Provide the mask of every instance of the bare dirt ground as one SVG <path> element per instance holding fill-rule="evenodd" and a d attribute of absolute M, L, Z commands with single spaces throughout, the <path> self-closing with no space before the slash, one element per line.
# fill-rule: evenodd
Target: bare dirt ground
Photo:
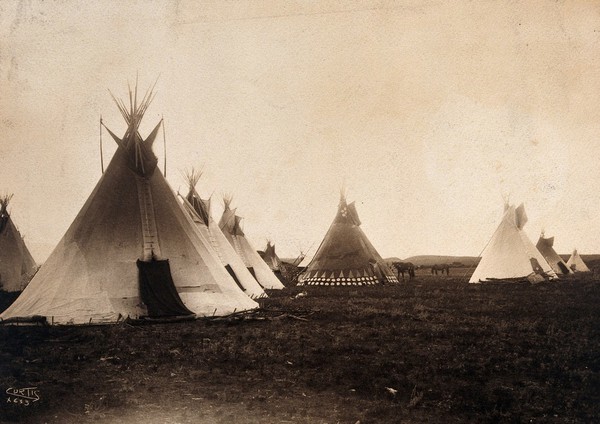
<path fill-rule="evenodd" d="M 394 286 L 347 288 L 296 287 L 270 293 L 260 313 L 229 319 L 135 326 L 127 324 L 93 327 L 0 327 L 0 422 L 40 423 L 408 423 L 536 422 L 543 423 L 587 423 L 600 421 L 600 283 L 590 274 L 542 284 L 467 284 L 456 275 L 434 277 L 420 272 L 414 281 Z M 9 403 L 6 389 L 37 387 L 39 400 L 26 405 Z"/>

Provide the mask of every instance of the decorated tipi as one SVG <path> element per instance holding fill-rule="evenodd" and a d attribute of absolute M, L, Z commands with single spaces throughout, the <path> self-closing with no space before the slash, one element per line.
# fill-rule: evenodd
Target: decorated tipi
<path fill-rule="evenodd" d="M 354 202 L 348 204 L 344 195 L 342 193 L 337 214 L 316 253 L 304 272 L 298 277 L 298 285 L 331 285 L 335 286 L 356 285 L 369 285 L 381 283 L 398 283 L 397 278 L 370 242 L 360 226 L 361 225 Z"/>
<path fill-rule="evenodd" d="M 244 292 L 252 298 L 257 298 L 266 296 L 265 292 L 249 271 L 240 257 L 235 251 L 225 236 L 216 222 L 212 219 L 210 208 L 211 203 L 210 199 L 202 199 L 196 190 L 196 186 L 201 176 L 200 172 L 193 170 L 187 174 L 187 178 L 189 186 L 188 194 L 182 198 L 184 206 L 189 213 L 197 228 L 204 238 L 209 241 L 210 245 L 215 251 L 220 262 Z"/>
<path fill-rule="evenodd" d="M 284 286 L 261 257 L 248 241 L 240 225 L 242 218 L 234 213 L 237 211 L 230 209 L 231 198 L 224 198 L 224 212 L 219 222 L 219 226 L 236 252 L 242 259 L 244 263 L 250 272 L 264 289 L 283 289 Z"/>
<path fill-rule="evenodd" d="M 565 275 L 573 273 L 562 259 L 556 252 L 553 248 L 554 237 L 545 238 L 543 233 L 542 233 L 536 245 L 536 247 L 544 257 L 549 264 L 557 275 Z"/>
<path fill-rule="evenodd" d="M 574 272 L 589 272 L 590 270 L 584 262 L 578 252 L 576 248 L 567 262 L 567 266 Z"/>
<path fill-rule="evenodd" d="M 199 237 L 189 216 L 157 167 L 157 159 L 151 148 L 162 120 L 145 140 L 139 134 L 140 122 L 153 97 L 150 90 L 138 105 L 136 93 L 130 92 L 130 108 L 116 101 L 127 124 L 127 131 L 122 139 L 108 130 L 118 145 L 117 151 L 88 199 L 64 236 L 43 266 L 17 300 L 0 316 L 2 320 L 25 319 L 40 315 L 52 324 L 84 324 L 113 323 L 125 318 L 219 315 L 256 308 L 257 304 L 242 292 Z"/>
<path fill-rule="evenodd" d="M 21 235 L 16 227 L 8 210 L 8 205 L 13 195 L 0 197 L 0 289 L 9 292 L 22 291 L 38 268 Z"/>
<path fill-rule="evenodd" d="M 543 256 L 533 244 L 524 231 L 523 228 L 527 221 L 523 203 L 517 208 L 506 203 L 504 214 L 498 227 L 482 254 L 478 265 L 470 279 L 470 283 L 497 279 L 506 280 L 526 278 L 533 282 L 537 282 L 557 278 L 556 274 Z"/>

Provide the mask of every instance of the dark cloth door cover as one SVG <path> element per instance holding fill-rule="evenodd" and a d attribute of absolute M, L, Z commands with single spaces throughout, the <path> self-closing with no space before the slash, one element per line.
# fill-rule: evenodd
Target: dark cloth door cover
<path fill-rule="evenodd" d="M 190 315 L 194 314 L 183 303 L 177 292 L 171 275 L 169 261 L 167 260 L 153 260 L 150 262 L 146 262 L 138 260 L 140 296 L 147 308 L 149 317 L 169 317 Z"/>

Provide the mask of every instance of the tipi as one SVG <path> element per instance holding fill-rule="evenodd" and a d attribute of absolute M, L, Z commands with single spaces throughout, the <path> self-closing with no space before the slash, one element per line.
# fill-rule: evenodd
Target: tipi
<path fill-rule="evenodd" d="M 64 236 L 43 266 L 17 300 L 0 316 L 1 320 L 22 319 L 40 315 L 53 324 L 84 324 L 113 323 L 127 317 L 163 317 L 223 314 L 256 308 L 257 304 L 242 292 L 198 236 L 193 223 L 157 167 L 157 159 L 151 149 L 162 120 L 144 141 L 138 131 L 141 120 L 153 97 L 150 89 L 139 105 L 136 94 L 130 92 L 130 108 L 115 100 L 127 124 L 127 130 L 122 140 L 107 129 L 118 145 L 117 151 L 90 196 Z"/>
<path fill-rule="evenodd" d="M 252 298 L 257 298 L 266 296 L 265 292 L 245 266 L 244 262 L 235 251 L 217 224 L 213 219 L 210 212 L 211 204 L 210 199 L 202 199 L 196 190 L 196 186 L 201 176 L 201 172 L 193 170 L 186 175 L 189 186 L 188 196 L 182 197 L 183 203 L 190 216 L 196 225 L 198 230 L 206 240 L 210 241 L 210 246 L 214 249 L 220 262 L 244 292 Z"/>
<path fill-rule="evenodd" d="M 247 240 L 243 231 L 240 225 L 242 218 L 234 213 L 237 211 L 230 209 L 231 198 L 224 198 L 224 212 L 219 222 L 219 226 L 236 252 L 242 259 L 244 263 L 250 272 L 264 289 L 282 289 L 285 287 L 274 274 L 265 262 Z"/>
<path fill-rule="evenodd" d="M 548 278 L 552 279 L 557 278 L 556 274 L 543 256 L 533 244 L 524 231 L 523 228 L 527 221 L 523 203 L 517 208 L 506 203 L 504 215 L 498 227 L 482 254 L 481 259 L 469 282 L 474 283 L 487 280 L 500 279 L 509 280 L 507 279 L 527 278 L 531 281 L 539 282 Z"/>
<path fill-rule="evenodd" d="M 267 264 L 271 270 L 280 280 L 283 278 L 282 273 L 282 267 L 283 267 L 281 259 L 278 256 L 275 251 L 275 245 L 269 240 L 265 249 L 261 256 Z"/>
<path fill-rule="evenodd" d="M 557 275 L 562 275 L 571 274 L 572 272 L 567 265 L 562 259 L 556 252 L 553 248 L 554 238 L 555 237 L 545 238 L 543 233 L 542 233 L 536 245 L 536 247 L 544 257 L 548 263 L 550 265 Z"/>
<path fill-rule="evenodd" d="M 589 272 L 590 270 L 584 262 L 578 252 L 576 248 L 567 262 L 567 266 L 574 272 Z"/>
<path fill-rule="evenodd" d="M 15 225 L 8 211 L 8 205 L 13 195 L 0 197 L 0 290 L 11 292 L 19 291 L 23 290 L 37 269 L 37 266 L 22 237 Z"/>
<path fill-rule="evenodd" d="M 348 204 L 344 195 L 342 193 L 337 214 L 316 253 L 304 272 L 298 277 L 298 285 L 331 285 L 335 286 L 354 285 L 368 285 L 380 283 L 398 283 L 397 278 L 376 250 L 360 227 L 361 225 L 354 202 Z"/>

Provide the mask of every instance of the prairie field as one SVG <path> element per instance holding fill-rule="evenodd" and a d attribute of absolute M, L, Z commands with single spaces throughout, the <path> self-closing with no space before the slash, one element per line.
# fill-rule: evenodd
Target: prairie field
<path fill-rule="evenodd" d="M 587 423 L 600 421 L 600 284 L 592 274 L 542 284 L 516 283 L 466 284 L 459 271 L 455 275 L 434 277 L 421 271 L 414 280 L 399 285 L 362 287 L 289 287 L 261 301 L 262 310 L 250 314 L 167 324 L 64 327 L 0 326 L 0 385 L 3 395 L 0 422 L 57 423 L 452 423 L 494 422 Z M 36 387 L 40 398 L 27 406 L 6 401 L 6 389 Z"/>

